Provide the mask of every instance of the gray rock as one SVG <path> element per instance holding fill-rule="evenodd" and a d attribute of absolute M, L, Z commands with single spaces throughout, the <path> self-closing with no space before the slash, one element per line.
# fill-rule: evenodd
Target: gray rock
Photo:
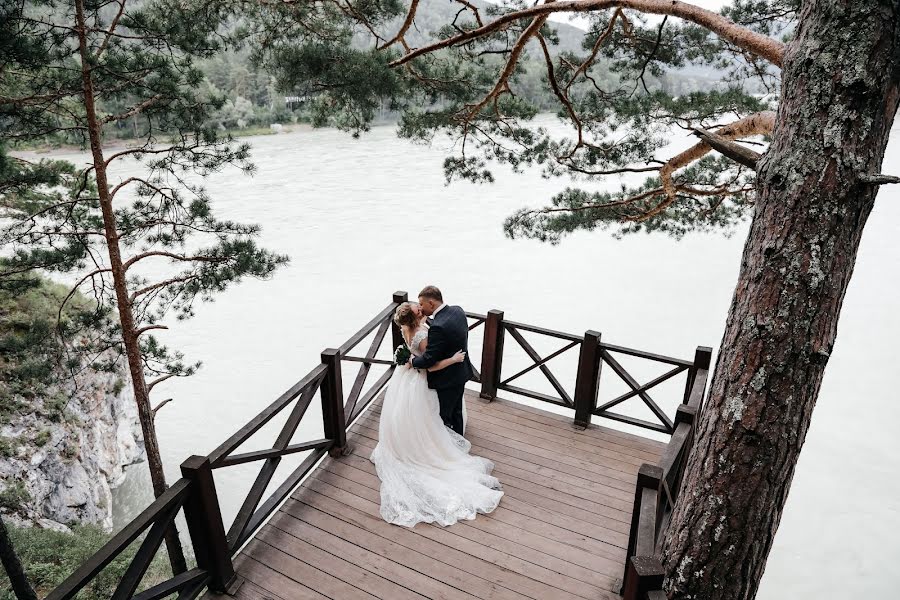
<path fill-rule="evenodd" d="M 23 505 L 8 514 L 12 522 L 64 530 L 72 523 L 98 524 L 109 530 L 112 525 L 112 489 L 124 481 L 126 467 L 144 459 L 144 446 L 133 395 L 125 369 L 121 368 L 118 373 L 84 373 L 64 391 L 69 400 L 64 410 L 62 419 L 50 420 L 41 409 L 43 399 L 26 401 L 30 409 L 22 410 L 0 429 L 0 436 L 14 441 L 13 456 L 0 458 L 0 493 L 11 486 L 22 485 L 30 497 Z M 48 390 L 48 398 L 57 391 Z"/>

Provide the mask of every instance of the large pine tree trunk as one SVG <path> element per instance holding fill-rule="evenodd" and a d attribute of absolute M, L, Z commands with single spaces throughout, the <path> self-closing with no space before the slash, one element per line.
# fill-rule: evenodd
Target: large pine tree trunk
<path fill-rule="evenodd" d="M 103 220 L 110 270 L 112 274 L 123 341 L 144 440 L 145 449 L 155 498 L 161 496 L 168 488 L 158 444 L 148 388 L 144 374 L 139 339 L 128 291 L 127 278 L 119 243 L 119 235 L 107 175 L 106 162 L 102 149 L 102 131 L 96 108 L 92 74 L 91 70 L 93 61 L 87 42 L 87 31 L 84 12 L 84 0 L 75 0 L 75 9 L 79 40 L 79 51 L 82 67 L 83 99 L 98 195 Z M 175 575 L 187 570 L 185 558 L 174 522 L 167 532 L 165 538 L 170 564 Z"/>
<path fill-rule="evenodd" d="M 758 175 L 759 196 L 705 411 L 700 421 L 696 446 L 687 466 L 681 496 L 664 543 L 667 593 L 670 599 L 749 599 L 755 596 L 775 534 L 835 338 L 840 310 L 852 273 L 863 229 L 875 201 L 876 187 L 861 181 L 860 175 L 878 173 L 900 95 L 900 3 L 896 0 L 809 0 L 804 3 L 796 36 L 785 55 L 782 96 L 771 147 L 761 162 Z"/>

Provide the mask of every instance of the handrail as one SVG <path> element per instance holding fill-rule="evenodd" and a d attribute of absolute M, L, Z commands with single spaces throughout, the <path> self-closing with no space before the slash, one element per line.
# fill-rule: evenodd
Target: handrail
<path fill-rule="evenodd" d="M 229 554 L 233 556 L 252 536 L 256 531 L 287 497 L 297 485 L 328 452 L 328 448 L 320 448 L 312 452 L 286 479 L 271 495 L 267 500 L 263 502 L 250 515 L 242 531 L 235 531 L 235 536 L 228 538 L 228 546 Z"/>
<path fill-rule="evenodd" d="M 322 362 L 205 456 L 193 456 L 180 465 L 183 476 L 46 597 L 50 600 L 66 600 L 73 597 L 144 532 L 149 530 L 113 597 L 156 600 L 176 593 L 185 600 L 196 598 L 206 587 L 217 593 L 228 592 L 235 580 L 232 558 L 325 455 L 342 456 L 347 450 L 346 429 L 384 389 L 396 369 L 392 361 L 375 358 L 389 332 L 392 345 L 397 346 L 403 338 L 391 318 L 397 306 L 408 298 L 406 292 L 395 292 L 391 302 L 341 346 L 322 352 Z M 503 312 L 494 309 L 486 314 L 466 312 L 470 330 L 484 326 L 481 372 L 475 370 L 472 379 L 480 384 L 482 398 L 493 399 L 498 388 L 575 409 L 575 425 L 589 426 L 591 414 L 621 420 L 630 419 L 607 410 L 637 396 L 652 408 L 656 406 L 646 391 L 682 372 L 688 372 L 684 398 L 673 423 L 655 407 L 662 424 L 637 423 L 674 434 L 658 466 L 644 465 L 638 481 L 632 532 L 629 538 L 628 563 L 638 569 L 638 579 L 626 572 L 626 581 L 647 584 L 646 573 L 655 573 L 655 548 L 677 498 L 678 488 L 693 438 L 693 421 L 701 407 L 709 366 L 709 349 L 698 348 L 693 362 L 603 343 L 595 330 L 576 335 L 503 319 Z M 198 566 L 143 591 L 135 593 L 169 526 L 183 509 Z M 212 471 L 248 463 L 261 463 L 260 470 L 227 533 L 224 527 Z M 641 386 L 608 354 L 613 352 L 671 364 L 677 368 Z M 579 353 L 575 393 L 570 397 L 546 363 L 577 346 Z M 633 390 L 597 408 L 600 368 L 604 362 L 623 377 Z M 323 435 L 320 439 L 291 443 L 293 436 L 316 395 L 322 400 Z M 506 333 L 522 347 L 535 364 L 501 380 L 504 339 Z M 236 453 L 238 448 L 290 406 L 290 412 L 271 447 Z M 283 457 L 302 452 L 310 453 L 264 501 L 262 497 Z M 512 381 L 536 369 L 543 373 L 560 397 L 511 385 Z M 543 357 L 521 334 L 521 330 L 567 341 L 564 347 Z M 342 382 L 342 363 L 361 365 L 345 400 Z M 374 332 L 373 340 L 364 356 L 349 356 L 349 352 Z M 365 382 L 373 365 L 387 366 L 384 373 L 367 387 Z"/>
<path fill-rule="evenodd" d="M 361 342 L 370 333 L 387 319 L 391 317 L 396 309 L 398 303 L 391 303 L 381 311 L 378 315 L 352 336 L 342 345 L 338 348 L 339 354 L 344 355 Z"/>
<path fill-rule="evenodd" d="M 303 451 L 312 450 L 328 449 L 333 444 L 333 440 L 329 439 L 320 439 L 309 442 L 290 445 L 282 449 L 277 449 L 259 450 L 226 457 L 217 464 L 213 466 L 214 469 L 237 465 L 275 457 L 279 457 Z"/>
<path fill-rule="evenodd" d="M 482 398 L 490 400 L 500 390 L 575 410 L 575 424 L 581 427 L 588 427 L 592 415 L 671 435 L 675 431 L 675 422 L 660 407 L 648 392 L 663 383 L 686 372 L 685 392 L 681 400 L 686 405 L 699 369 L 708 368 L 708 363 L 704 364 L 709 348 L 698 348 L 692 361 L 601 342 L 599 332 L 591 331 L 578 335 L 505 319 L 503 311 L 493 310 L 486 315 L 466 314 L 471 318 L 484 318 L 485 336 L 480 377 Z M 622 354 L 656 362 L 673 365 L 672 369 L 646 383 L 640 384 L 612 354 Z M 574 394 L 570 395 L 553 373 L 547 363 L 575 347 L 579 348 L 579 360 Z M 632 389 L 597 407 L 597 395 L 603 363 Z M 531 364 L 511 376 L 501 377 L 506 337 L 511 338 L 531 360 Z M 568 343 L 543 357 L 522 335 L 522 331 L 562 340 Z M 636 396 L 652 413 L 656 421 L 649 421 L 610 410 Z M 511 382 L 538 368 L 555 392 L 555 396 Z"/>
<path fill-rule="evenodd" d="M 660 552 L 662 543 L 679 496 L 684 471 L 693 447 L 697 420 L 703 408 L 703 400 L 706 390 L 711 352 L 710 348 L 698 348 L 694 363 L 694 375 L 685 399 L 685 404 L 679 407 L 675 417 L 673 433 L 657 465 L 643 464 L 639 470 L 635 495 L 632 520 L 621 592 L 624 600 L 640 600 L 659 597 L 654 593 L 662 590 L 664 571 Z"/>
<path fill-rule="evenodd" d="M 695 363 L 689 360 L 676 358 L 625 347 L 621 346 L 603 343 L 601 345 L 603 349 L 609 352 L 614 352 L 633 356 L 659 362 L 668 363 L 674 365 L 679 365 L 685 367 L 692 367 Z"/>
<path fill-rule="evenodd" d="M 208 578 L 206 571 L 196 568 L 177 575 L 170 579 L 153 586 L 133 596 L 131 600 L 160 600 L 183 590 L 194 588 L 202 590 L 205 585 Z"/>
<path fill-rule="evenodd" d="M 222 460 L 268 422 L 306 389 L 321 382 L 327 371 L 325 365 L 320 364 L 242 427 L 208 455 L 214 467 L 219 465 Z"/>
<path fill-rule="evenodd" d="M 183 478 L 178 480 L 103 546 L 58 586 L 47 595 L 46 600 L 62 600 L 72 598 L 104 568 L 145 531 L 161 519 L 171 514 L 181 506 L 189 492 L 189 481 Z"/>
<path fill-rule="evenodd" d="M 568 333 L 541 327 L 512 321 L 504 320 L 503 322 L 504 326 L 514 329 L 528 331 L 555 338 L 578 342 L 583 341 L 583 336 Z"/>

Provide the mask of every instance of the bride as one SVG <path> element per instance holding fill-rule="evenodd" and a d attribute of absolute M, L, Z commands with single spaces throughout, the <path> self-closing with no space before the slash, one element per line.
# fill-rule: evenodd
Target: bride
<path fill-rule="evenodd" d="M 389 523 L 410 527 L 420 522 L 450 525 L 461 519 L 473 520 L 477 513 L 490 513 L 496 508 L 503 494 L 498 480 L 490 475 L 494 464 L 489 460 L 469 454 L 471 443 L 444 425 L 440 417 L 437 393 L 428 387 L 426 374 L 408 366 L 395 368 L 385 394 L 379 426 L 379 441 L 371 456 L 381 482 L 381 515 Z M 407 302 L 400 305 L 395 312 L 394 321 L 400 326 L 410 351 L 416 356 L 422 355 L 427 345 L 427 324 L 418 303 Z M 465 359 L 465 353 L 457 352 L 454 356 L 437 363 L 428 370 L 440 370 Z"/>

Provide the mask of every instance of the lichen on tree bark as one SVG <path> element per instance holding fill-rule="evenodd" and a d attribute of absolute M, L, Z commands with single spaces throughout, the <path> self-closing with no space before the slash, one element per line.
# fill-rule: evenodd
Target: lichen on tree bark
<path fill-rule="evenodd" d="M 684 495 L 675 510 L 663 547 L 668 598 L 745 599 L 755 596 L 779 522 L 837 332 L 839 313 L 853 270 L 864 226 L 874 204 L 877 187 L 861 181 L 861 175 L 879 172 L 900 95 L 900 3 L 871 0 L 848 2 L 816 0 L 804 3 L 796 36 L 785 54 L 782 95 L 771 146 L 759 164 L 757 203 L 709 395 L 683 482 Z"/>

